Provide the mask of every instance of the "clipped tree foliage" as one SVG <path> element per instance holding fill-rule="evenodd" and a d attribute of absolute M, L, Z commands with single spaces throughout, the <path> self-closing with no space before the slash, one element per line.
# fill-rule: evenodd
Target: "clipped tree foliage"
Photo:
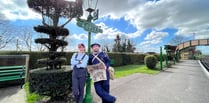
<path fill-rule="evenodd" d="M 156 69 L 156 64 L 157 66 L 158 61 L 157 57 L 153 55 L 147 55 L 146 57 L 145 55 L 144 61 L 146 66 L 150 69 Z"/>
<path fill-rule="evenodd" d="M 77 18 L 83 15 L 83 7 L 82 9 L 83 0 L 68 1 L 66 0 L 27 0 L 28 7 L 40 14 L 41 14 L 42 18 L 42 25 L 35 26 L 34 29 L 36 32 L 43 33 L 49 36 L 47 37 L 49 38 L 39 38 L 35 39 L 35 43 L 38 43 L 43 45 L 47 48 L 49 52 L 48 58 L 39 60 L 38 63 L 43 64 L 50 70 L 55 69 L 61 69 L 62 64 L 64 63 L 63 59 L 59 59 L 65 57 L 64 49 L 68 44 L 65 40 L 66 36 L 70 35 L 69 34 L 69 32 L 67 28 L 64 28 L 64 26 L 70 22 L 73 18 Z M 60 22 L 62 18 L 66 19 L 66 21 L 64 22 Z M 59 50 L 59 47 L 61 51 L 57 51 Z"/>
<path fill-rule="evenodd" d="M 56 18 L 58 19 L 60 17 L 66 18 L 70 18 L 79 17 L 83 15 L 82 0 L 77 0 L 74 2 L 75 1 L 59 0 L 27 0 L 28 6 L 34 10 L 35 11 L 42 14 L 43 16 L 47 16 L 51 18 L 52 19 Z"/>
<path fill-rule="evenodd" d="M 49 34 L 53 36 L 68 36 L 69 32 L 68 29 L 62 27 L 58 27 L 50 26 L 52 27 L 48 26 L 45 26 L 39 25 L 35 27 L 34 26 L 34 30 L 41 33 Z"/>
<path fill-rule="evenodd" d="M 43 68 L 39 69 L 35 69 L 30 71 L 29 86 L 30 92 L 35 92 L 41 95 L 49 96 L 53 98 L 51 99 L 62 99 L 66 96 L 71 92 L 71 88 L 72 84 L 71 81 L 72 70 L 69 69 L 71 68 L 65 69 L 51 70 L 49 71 Z"/>

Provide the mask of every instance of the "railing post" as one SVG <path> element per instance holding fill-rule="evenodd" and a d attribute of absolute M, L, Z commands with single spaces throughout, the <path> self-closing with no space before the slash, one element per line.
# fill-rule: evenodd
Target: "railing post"
<path fill-rule="evenodd" d="M 166 47 L 166 65 L 168 68 L 168 47 Z"/>
<path fill-rule="evenodd" d="M 162 51 L 162 47 L 160 47 L 160 69 L 163 70 L 163 62 L 162 64 L 163 60 Z"/>

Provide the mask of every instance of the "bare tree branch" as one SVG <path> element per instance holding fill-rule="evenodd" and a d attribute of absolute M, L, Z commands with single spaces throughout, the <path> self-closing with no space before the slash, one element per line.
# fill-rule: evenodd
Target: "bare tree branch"
<path fill-rule="evenodd" d="M 25 31 L 24 34 L 24 41 L 28 50 L 31 52 L 32 46 L 32 34 L 29 32 Z"/>
<path fill-rule="evenodd" d="M 5 48 L 8 43 L 12 40 L 12 38 L 8 36 L 6 36 L 7 31 L 6 30 L 4 31 L 0 34 L 0 49 Z"/>
<path fill-rule="evenodd" d="M 69 19 L 62 25 L 60 26 L 63 27 L 67 24 L 73 19 L 71 18 Z"/>
<path fill-rule="evenodd" d="M 169 44 L 173 45 L 177 45 L 184 42 L 185 37 L 178 35 L 175 36 L 175 37 L 170 40 Z"/>

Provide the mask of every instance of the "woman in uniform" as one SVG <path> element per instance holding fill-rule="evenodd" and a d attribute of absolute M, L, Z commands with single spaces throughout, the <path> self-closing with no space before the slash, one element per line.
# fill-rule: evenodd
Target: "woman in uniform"
<path fill-rule="evenodd" d="M 85 49 L 85 45 L 83 44 L 78 44 L 78 46 L 79 52 L 73 54 L 73 55 L 71 59 L 71 68 L 73 69 L 72 76 L 72 86 L 73 94 L 75 98 L 76 103 L 83 103 L 84 89 L 85 84 L 86 80 L 87 68 L 88 59 L 89 59 L 88 55 L 86 55 Z"/>

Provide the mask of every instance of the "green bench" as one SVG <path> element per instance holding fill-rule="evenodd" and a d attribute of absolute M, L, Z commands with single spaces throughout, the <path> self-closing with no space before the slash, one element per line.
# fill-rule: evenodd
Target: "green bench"
<path fill-rule="evenodd" d="M 25 68 L 27 67 L 23 66 L 1 66 L 0 69 L 0 82 L 3 82 L 15 80 L 20 80 L 21 84 L 21 89 L 24 83 L 25 75 Z"/>

